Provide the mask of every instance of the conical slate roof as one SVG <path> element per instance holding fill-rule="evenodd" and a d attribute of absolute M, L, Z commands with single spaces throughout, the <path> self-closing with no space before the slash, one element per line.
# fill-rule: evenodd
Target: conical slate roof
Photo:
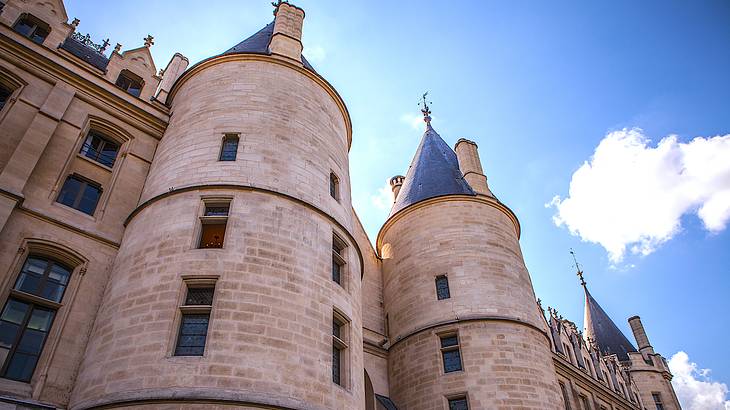
<path fill-rule="evenodd" d="M 637 351 L 629 340 L 624 335 L 592 296 L 584 285 L 585 295 L 584 328 L 585 336 L 596 341 L 601 352 L 606 355 L 617 354 L 619 361 L 629 361 L 628 352 L 635 352 Z"/>
<path fill-rule="evenodd" d="M 270 53 L 268 48 L 274 29 L 274 20 L 262 29 L 223 53 L 221 55 L 236 54 L 245 54 L 249 53 L 256 54 L 262 54 L 269 55 Z M 304 67 L 316 73 L 316 71 L 302 54 L 301 61 Z"/>
<path fill-rule="evenodd" d="M 459 167 L 456 154 L 431 126 L 429 122 L 420 144 L 416 152 L 391 211 L 391 215 L 415 203 L 431 198 L 448 195 L 476 195 L 475 193 L 464 179 Z"/>

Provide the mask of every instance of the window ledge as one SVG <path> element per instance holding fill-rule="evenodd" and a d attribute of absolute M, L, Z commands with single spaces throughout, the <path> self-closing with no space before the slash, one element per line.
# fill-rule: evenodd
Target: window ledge
<path fill-rule="evenodd" d="M 64 305 L 60 303 L 54 302 L 54 301 L 21 291 L 14 289 L 10 289 L 10 295 L 16 298 L 46 307 L 52 308 L 57 310 Z"/>
<path fill-rule="evenodd" d="M 97 222 L 96 217 L 93 216 L 74 208 L 67 205 L 61 203 L 54 199 L 53 201 L 53 205 L 72 212 L 75 214 L 85 218 L 89 219 L 94 222 Z M 95 212 L 96 214 L 96 209 Z"/>

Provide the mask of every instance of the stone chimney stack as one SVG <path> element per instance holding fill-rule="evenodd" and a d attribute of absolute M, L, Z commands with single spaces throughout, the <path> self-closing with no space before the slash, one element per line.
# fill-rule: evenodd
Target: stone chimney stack
<path fill-rule="evenodd" d="M 398 176 L 395 176 L 390 179 L 390 183 L 393 194 L 393 200 L 395 203 L 395 201 L 402 186 L 405 177 L 401 175 L 396 175 Z"/>
<path fill-rule="evenodd" d="M 457 141 L 455 146 L 455 150 L 458 159 L 459 167 L 465 179 L 476 193 L 479 194 L 493 197 L 493 195 L 488 187 L 487 179 L 483 172 L 478 152 L 478 148 L 476 143 L 466 139 L 462 138 Z"/>
<path fill-rule="evenodd" d="M 636 341 L 640 352 L 645 353 L 654 354 L 653 348 L 650 344 L 642 323 L 639 316 L 634 316 L 628 319 L 628 320 Z"/>
<path fill-rule="evenodd" d="M 303 9 L 289 3 L 279 0 L 274 12 L 275 20 L 273 33 L 269 45 L 269 49 L 271 53 L 292 59 L 301 63 L 301 55 L 303 47 L 301 41 L 303 22 L 305 15 Z"/>
<path fill-rule="evenodd" d="M 159 101 L 165 103 L 169 92 L 175 82 L 185 70 L 190 62 L 186 57 L 179 53 L 175 53 L 168 64 L 163 73 L 159 88 L 155 98 Z"/>

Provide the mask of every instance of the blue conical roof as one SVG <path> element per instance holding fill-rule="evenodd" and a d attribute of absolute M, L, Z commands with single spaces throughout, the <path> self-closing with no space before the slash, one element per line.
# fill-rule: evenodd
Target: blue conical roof
<path fill-rule="evenodd" d="M 619 361 L 629 361 L 628 352 L 635 352 L 637 351 L 629 340 L 625 336 L 592 296 L 584 285 L 585 295 L 584 328 L 584 335 L 597 342 L 600 351 L 605 355 L 617 354 Z"/>
<path fill-rule="evenodd" d="M 476 195 L 464 178 L 459 168 L 457 155 L 432 127 L 428 122 L 427 127 L 391 211 L 391 215 L 411 205 L 430 198 L 448 195 Z"/>
<path fill-rule="evenodd" d="M 254 34 L 223 53 L 221 55 L 234 54 L 262 54 L 269 55 L 270 53 L 268 47 L 273 33 L 275 21 L 273 21 Z M 316 73 L 316 71 L 302 54 L 301 61 L 304 67 Z"/>

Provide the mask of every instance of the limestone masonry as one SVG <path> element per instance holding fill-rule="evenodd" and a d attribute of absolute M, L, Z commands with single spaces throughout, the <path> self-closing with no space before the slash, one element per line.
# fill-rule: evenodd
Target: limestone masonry
<path fill-rule="evenodd" d="M 302 55 L 303 9 L 286 2 L 275 3 L 274 21 L 226 51 L 191 66 L 180 53 L 159 72 L 149 51 L 155 40 L 149 35 L 141 47 L 125 50 L 80 33 L 77 18 L 70 22 L 62 0 L 0 0 L 0 389 L 0 409 L 107 408 L 152 409 L 406 409 L 410 410 L 521 409 L 680 409 L 665 359 L 653 350 L 639 316 L 629 319 L 637 347 L 620 332 L 583 283 L 586 305 L 583 331 L 549 307 L 546 313 L 535 296 L 519 243 L 520 225 L 516 215 L 490 191 L 475 143 L 461 138 L 452 150 L 432 126 L 428 105 L 423 106 L 425 132 L 406 175 L 392 177 L 393 209 L 372 245 L 352 207 L 349 165 L 352 125 L 344 100 Z"/>

